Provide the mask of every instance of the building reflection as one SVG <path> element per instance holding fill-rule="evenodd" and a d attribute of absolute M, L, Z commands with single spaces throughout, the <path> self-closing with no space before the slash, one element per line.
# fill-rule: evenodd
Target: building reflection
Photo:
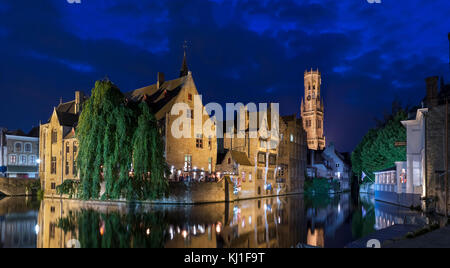
<path fill-rule="evenodd" d="M 419 225 L 421 226 L 427 224 L 427 217 L 423 214 L 406 208 L 395 206 L 385 203 L 377 202 L 375 206 L 375 229 L 378 230 L 387 228 L 396 225 L 400 225 L 404 224 L 411 225 Z"/>
<path fill-rule="evenodd" d="M 305 221 L 300 220 L 304 213 L 303 198 L 294 198 L 280 197 L 245 201 L 237 203 L 225 203 L 195 206 L 146 206 L 88 205 L 78 202 L 66 200 L 42 200 L 39 215 L 39 221 L 40 230 L 37 242 L 37 246 L 41 248 L 62 248 L 73 245 L 73 239 L 80 241 L 82 247 L 102 247 L 106 245 L 114 247 L 141 247 L 192 248 L 260 248 L 294 247 L 298 244 L 306 242 L 306 226 L 301 226 Z M 152 222 L 151 217 L 157 218 L 159 222 Z M 98 235 L 91 235 L 94 231 Z"/>
<path fill-rule="evenodd" d="M 30 204 L 28 200 L 20 198 L 7 198 L 0 200 L 0 248 L 34 248 L 36 244 L 37 221 L 38 213 Z"/>
<path fill-rule="evenodd" d="M 220 203 L 190 206 L 178 205 L 151 205 L 123 203 L 83 202 L 70 200 L 48 199 L 36 204 L 24 198 L 0 200 L 0 247 L 27 247 L 50 248 L 82 247 L 91 248 L 222 248 L 280 248 L 303 247 L 342 247 L 379 229 L 386 228 L 395 224 L 426 224 L 427 218 L 420 213 L 407 209 L 376 202 L 372 198 L 363 196 L 356 201 L 345 195 L 307 197 L 303 195 L 249 200 L 231 203 Z"/>

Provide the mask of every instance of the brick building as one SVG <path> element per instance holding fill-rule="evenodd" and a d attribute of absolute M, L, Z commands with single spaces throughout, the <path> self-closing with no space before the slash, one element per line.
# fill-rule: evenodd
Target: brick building
<path fill-rule="evenodd" d="M 156 84 L 144 87 L 124 94 L 129 101 L 139 102 L 144 101 L 148 103 L 155 115 L 165 143 L 165 154 L 166 160 L 173 174 L 189 173 L 190 175 L 199 176 L 214 172 L 217 155 L 217 142 L 215 137 L 206 137 L 196 134 L 194 127 L 194 118 L 199 115 L 203 123 L 210 118 L 204 112 L 204 108 L 201 104 L 203 111 L 194 111 L 194 98 L 199 95 L 191 73 L 188 69 L 185 55 L 179 78 L 167 82 L 164 78 L 164 74 L 158 73 Z M 56 195 L 56 187 L 68 179 L 78 179 L 76 156 L 78 151 L 78 142 L 75 136 L 75 129 L 77 125 L 83 102 L 87 99 L 83 93 L 76 91 L 75 100 L 65 103 L 61 103 L 54 110 L 48 123 L 41 125 L 40 136 L 41 143 L 40 148 L 40 155 L 41 163 L 39 172 L 42 186 L 47 196 Z M 171 125 L 180 116 L 187 116 L 191 123 L 191 138 L 176 138 L 172 136 Z M 171 115 L 172 106 L 179 103 L 187 104 L 190 108 L 181 115 Z"/>
<path fill-rule="evenodd" d="M 187 172 L 197 178 L 208 173 L 214 172 L 217 155 L 217 140 L 215 135 L 207 136 L 203 136 L 203 132 L 195 129 L 194 124 L 196 118 L 200 118 L 202 125 L 211 118 L 206 113 L 202 102 L 201 105 L 201 110 L 196 110 L 194 106 L 195 99 L 199 96 L 192 74 L 188 69 L 185 55 L 180 73 L 180 77 L 169 81 L 165 81 L 164 74 L 158 72 L 157 83 L 146 87 L 135 90 L 125 94 L 129 99 L 136 102 L 146 100 L 152 108 L 160 127 L 165 143 L 165 154 L 168 165 L 174 175 L 180 175 Z M 174 137 L 172 131 L 172 125 L 180 116 L 179 114 L 173 115 L 171 111 L 175 104 L 188 104 L 188 109 L 181 114 L 190 120 L 191 126 L 191 134 L 189 138 L 184 137 L 180 138 Z"/>
<path fill-rule="evenodd" d="M 53 111 L 48 123 L 40 125 L 40 164 L 39 171 L 41 182 L 41 186 L 44 191 L 46 196 L 56 195 L 56 187 L 64 181 L 68 179 L 78 179 L 77 163 L 76 161 L 78 150 L 78 142 L 75 137 L 75 129 L 77 125 L 82 105 L 87 98 L 82 92 L 78 91 L 75 94 L 75 100 L 64 103 L 61 102 Z"/>
<path fill-rule="evenodd" d="M 299 193 L 303 191 L 303 185 L 305 177 L 307 144 L 306 146 L 306 134 L 303 129 L 302 121 L 296 115 L 281 117 L 279 121 L 279 141 L 272 138 L 265 138 L 258 132 L 256 139 L 250 136 L 250 126 L 249 121 L 251 117 L 250 115 L 246 118 L 245 132 L 244 137 L 238 137 L 235 126 L 233 137 L 228 137 L 225 134 L 223 139 L 219 140 L 219 155 L 217 165 L 217 171 L 224 175 L 230 175 L 238 186 L 238 191 L 234 193 L 240 198 L 252 197 L 292 193 Z M 270 130 L 270 112 L 267 112 L 269 125 Z M 225 133 L 233 132 L 233 131 L 228 129 Z M 261 121 L 258 113 L 258 121 Z"/>
<path fill-rule="evenodd" d="M 438 92 L 438 77 L 431 77 L 426 79 L 427 83 L 427 95 L 425 102 L 428 108 L 428 112 L 425 116 L 426 120 L 425 155 L 425 168 L 426 172 L 425 176 L 426 194 L 429 209 L 434 209 L 439 213 L 444 214 L 448 213 L 448 207 L 450 203 L 448 199 L 448 173 L 444 172 L 448 170 L 449 152 L 448 141 L 449 137 L 448 124 L 449 113 L 446 101 L 450 99 L 450 85 L 441 84 L 441 88 Z"/>

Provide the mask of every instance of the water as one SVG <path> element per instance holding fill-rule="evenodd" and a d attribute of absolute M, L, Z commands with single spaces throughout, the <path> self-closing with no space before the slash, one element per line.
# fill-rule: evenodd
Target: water
<path fill-rule="evenodd" d="M 309 198 L 302 195 L 244 201 L 228 204 L 223 203 L 191 206 L 182 206 L 126 204 L 83 203 L 76 201 L 47 199 L 41 202 L 25 198 L 5 198 L 0 201 L 0 248 L 17 247 L 60 248 L 78 246 L 91 248 L 106 247 L 115 247 L 218 248 L 284 248 L 308 246 L 340 248 L 379 229 L 385 228 L 395 224 L 424 224 L 426 220 L 425 216 L 417 212 L 376 202 L 369 196 L 363 195 L 357 200 L 352 200 L 349 194 Z"/>

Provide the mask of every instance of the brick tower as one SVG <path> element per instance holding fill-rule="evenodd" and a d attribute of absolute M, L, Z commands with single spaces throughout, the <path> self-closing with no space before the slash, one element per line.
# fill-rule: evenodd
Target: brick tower
<path fill-rule="evenodd" d="M 308 148 L 312 150 L 324 150 L 326 143 L 323 130 L 324 122 L 324 110 L 323 99 L 321 99 L 321 74 L 319 70 L 313 71 L 311 68 L 311 71 L 305 71 L 304 75 L 305 97 L 301 103 L 301 116 L 303 120 L 304 129 L 307 134 L 307 138 Z"/>

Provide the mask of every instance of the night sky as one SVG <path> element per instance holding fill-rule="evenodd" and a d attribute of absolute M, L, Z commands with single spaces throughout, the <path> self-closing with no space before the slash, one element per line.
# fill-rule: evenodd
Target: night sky
<path fill-rule="evenodd" d="M 322 90 L 325 103 L 325 134 L 328 142 L 334 142 L 340 151 L 351 151 L 367 130 L 375 125 L 374 119 L 389 110 L 394 98 L 399 98 L 403 104 L 419 104 L 425 93 L 425 76 L 444 75 L 450 83 L 448 33 L 450 29 L 450 1 L 446 0 L 382 0 L 383 4 L 370 4 L 365 0 L 260 0 L 248 1 L 226 0 L 172 0 L 164 1 L 122 0 L 81 0 L 82 4 L 70 4 L 65 0 L 46 0 L 34 1 L 0 0 L 0 126 L 28 131 L 40 121 L 46 122 L 62 96 L 64 102 L 73 100 L 75 89 L 90 93 L 95 81 L 107 76 L 124 92 L 155 83 L 157 71 L 165 72 L 166 79 L 178 78 L 183 52 L 183 41 L 188 40 L 188 64 L 205 102 L 279 102 L 282 114 L 299 113 L 303 87 L 303 74 L 306 69 L 319 68 L 322 73 L 323 86 Z"/>

